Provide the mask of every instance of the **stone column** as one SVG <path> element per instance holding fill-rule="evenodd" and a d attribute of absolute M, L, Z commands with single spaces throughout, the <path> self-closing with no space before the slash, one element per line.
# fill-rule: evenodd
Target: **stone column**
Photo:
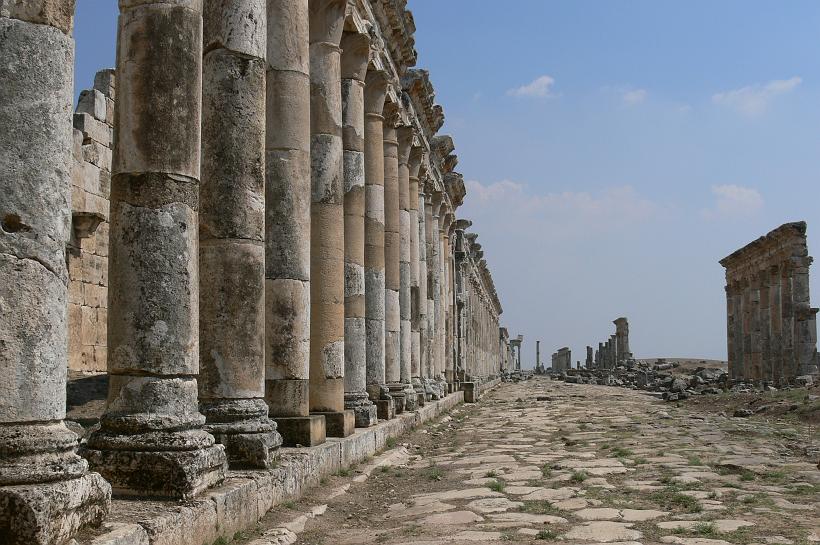
<path fill-rule="evenodd" d="M 440 380 L 439 334 L 441 317 L 440 280 L 440 267 L 439 260 L 440 246 L 439 241 L 438 206 L 434 205 L 435 196 L 431 196 L 429 201 L 425 204 L 427 220 L 427 244 L 428 270 L 428 312 L 430 385 L 433 393 L 433 399 L 439 399 L 442 395 Z"/>
<path fill-rule="evenodd" d="M 770 352 L 772 380 L 779 386 L 782 377 L 783 347 L 783 336 L 781 306 L 781 280 L 779 266 L 772 266 L 769 271 L 769 280 L 771 293 L 770 298 L 770 317 L 771 329 Z"/>
<path fill-rule="evenodd" d="M 327 436 L 346 437 L 354 432 L 355 418 L 353 411 L 344 409 L 344 202 L 340 42 L 342 36 L 347 0 L 309 0 L 310 22 L 310 59 L 311 179 L 312 191 L 311 214 L 311 247 L 310 268 L 311 272 L 310 347 L 310 413 L 325 415 Z"/>
<path fill-rule="evenodd" d="M 411 308 L 411 240 L 410 189 L 410 157 L 414 135 L 414 129 L 409 126 L 402 126 L 397 129 L 398 149 L 398 182 L 399 204 L 399 272 L 400 276 L 399 291 L 400 325 L 400 381 L 404 388 L 406 409 L 411 411 L 417 409 L 418 401 L 412 383 L 412 332 L 411 321 L 412 317 Z"/>
<path fill-rule="evenodd" d="M 365 292 L 365 203 L 364 100 L 365 80 L 370 50 L 370 38 L 365 34 L 345 32 L 341 40 L 342 110 L 344 161 L 344 224 L 345 268 L 345 408 L 354 410 L 356 427 L 369 427 L 377 422 L 376 406 L 371 402 L 367 394 L 366 359 Z"/>
<path fill-rule="evenodd" d="M 588 369 L 592 369 L 594 365 L 593 347 L 591 346 L 587 346 L 586 349 L 586 354 L 585 367 Z"/>
<path fill-rule="evenodd" d="M 264 211 L 265 87 L 266 9 L 264 0 L 205 0 L 204 7 L 203 110 L 202 115 L 202 177 L 199 220 L 200 304 L 200 375 L 198 380 L 200 409 L 206 418 L 206 428 L 226 449 L 231 466 L 271 467 L 281 440 L 274 423 L 268 417 L 268 407 L 264 400 L 265 271 L 264 238 Z"/>
<path fill-rule="evenodd" d="M 792 260 L 795 264 L 793 274 L 793 294 L 795 323 L 794 327 L 796 339 L 795 343 L 796 359 L 794 373 L 789 378 L 805 375 L 817 375 L 818 371 L 816 356 L 817 335 L 816 326 L 816 319 L 817 309 L 810 308 L 809 269 L 813 258 L 802 255 Z"/>
<path fill-rule="evenodd" d="M 401 348 L 400 280 L 400 202 L 399 189 L 398 132 L 396 127 L 399 117 L 399 105 L 395 103 L 386 103 L 384 111 L 385 119 L 383 149 L 384 153 L 385 253 L 385 365 L 386 379 L 398 414 L 404 411 L 406 401 L 405 388 L 401 381 Z"/>
<path fill-rule="evenodd" d="M 734 305 L 732 289 L 728 279 L 725 289 L 727 304 L 727 345 L 728 371 L 730 378 L 734 378 L 735 372 L 734 351 L 735 347 L 734 330 L 734 322 L 735 318 L 734 313 Z"/>
<path fill-rule="evenodd" d="M 310 293 L 311 219 L 309 29 L 308 0 L 281 0 L 268 3 L 268 56 L 266 115 L 266 193 L 265 245 L 266 281 L 265 287 L 266 309 L 266 400 L 287 446 L 313 446 L 325 442 L 326 433 L 324 417 L 309 414 L 309 361 L 311 304 Z"/>
<path fill-rule="evenodd" d="M 392 418 L 392 400 L 387 393 L 385 374 L 385 269 L 384 192 L 383 109 L 387 91 L 388 80 L 385 71 L 368 70 L 366 77 L 365 94 L 365 117 L 364 140 L 365 163 L 365 293 L 367 390 L 371 400 L 377 404 L 380 419 Z"/>
<path fill-rule="evenodd" d="M 762 379 L 762 352 L 760 326 L 761 300 L 759 280 L 757 274 L 752 273 L 750 276 L 750 298 L 751 304 L 750 327 L 749 333 L 750 337 L 750 349 L 751 375 L 754 380 L 758 381 Z"/>
<path fill-rule="evenodd" d="M 432 398 L 428 383 L 430 377 L 429 362 L 429 341 L 428 286 L 427 234 L 427 224 L 425 203 L 426 199 L 426 194 L 420 191 L 418 200 L 419 220 L 419 288 L 418 296 L 419 324 L 419 342 L 420 374 L 426 402 Z"/>
<path fill-rule="evenodd" d="M 758 321 L 759 325 L 759 339 L 761 367 L 761 379 L 771 383 L 773 376 L 771 365 L 771 312 L 770 307 L 771 303 L 770 299 L 771 293 L 769 283 L 768 268 L 756 272 L 759 291 L 759 297 L 760 301 Z"/>
<path fill-rule="evenodd" d="M 89 473 L 87 462 L 76 454 L 77 436 L 64 425 L 66 395 L 68 275 L 64 253 L 71 223 L 72 122 L 74 43 L 72 32 L 74 0 L 4 4 L 0 12 L 0 130 L 0 348 L 0 497 L 0 540 L 11 545 L 64 545 L 84 525 L 101 523 L 109 510 L 110 486 L 96 473 Z"/>
<path fill-rule="evenodd" d="M 786 380 L 793 376 L 794 370 L 796 367 L 795 360 L 794 319 L 793 282 L 793 274 L 791 270 L 791 264 L 790 262 L 781 268 L 781 311 L 783 335 L 783 361 L 781 371 L 781 376 Z"/>
<path fill-rule="evenodd" d="M 444 328 L 441 342 L 445 369 L 444 374 L 447 385 L 454 385 L 456 381 L 454 355 L 452 350 L 453 344 L 453 314 L 452 310 L 453 300 L 453 286 L 452 282 L 453 272 L 449 232 L 452 219 L 452 214 L 447 214 L 442 230 L 443 281 L 442 285 L 443 289 L 442 295 L 444 316 L 443 320 Z M 452 392 L 454 387 L 448 386 L 448 392 Z"/>
<path fill-rule="evenodd" d="M 416 146 L 412 148 L 409 160 L 409 201 L 410 225 L 411 317 L 411 371 L 413 387 L 420 403 L 425 402 L 424 389 L 422 383 L 422 358 L 421 341 L 422 337 L 421 324 L 422 315 L 426 314 L 426 309 L 422 310 L 422 300 L 426 308 L 426 300 L 421 299 L 420 273 L 421 269 L 421 254 L 420 243 L 422 239 L 419 213 L 419 173 L 423 156 L 423 151 L 421 147 Z"/>
<path fill-rule="evenodd" d="M 181 0 L 170 6 L 165 1 L 121 0 L 117 58 L 117 99 L 110 208 L 108 347 L 109 394 L 100 429 L 90 436 L 85 454 L 91 464 L 111 483 L 116 493 L 187 499 L 224 479 L 227 466 L 224 446 L 214 444 L 214 437 L 201 428 L 206 419 L 198 410 L 199 334 L 198 204 L 199 200 L 202 69 L 202 12 L 199 0 Z"/>

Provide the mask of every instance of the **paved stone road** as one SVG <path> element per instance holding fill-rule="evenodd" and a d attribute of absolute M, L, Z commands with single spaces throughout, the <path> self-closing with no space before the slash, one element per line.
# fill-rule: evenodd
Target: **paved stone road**
<path fill-rule="evenodd" d="M 455 412 L 402 440 L 406 442 L 368 464 L 334 477 L 297 504 L 288 504 L 271 511 L 261 532 L 269 537 L 248 536 L 247 543 L 293 543 L 298 532 L 298 543 L 336 545 L 400 543 L 405 545 L 522 542 L 666 544 L 693 545 L 759 544 L 808 545 L 820 542 L 820 474 L 815 463 L 795 455 L 782 445 L 790 435 L 812 431 L 719 416 L 700 416 L 633 391 L 536 379 L 521 384 L 505 384 L 485 396 L 477 405 L 459 407 Z"/>

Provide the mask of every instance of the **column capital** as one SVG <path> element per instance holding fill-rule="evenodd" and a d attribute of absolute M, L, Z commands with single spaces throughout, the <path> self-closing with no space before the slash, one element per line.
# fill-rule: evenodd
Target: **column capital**
<path fill-rule="evenodd" d="M 365 78 L 365 91 L 364 95 L 365 101 L 365 113 L 369 115 L 376 115 L 382 117 L 389 81 L 386 71 L 371 68 L 367 72 Z"/>
<path fill-rule="evenodd" d="M 371 40 L 369 35 L 361 33 L 349 32 L 344 32 L 341 39 L 340 46 L 342 50 L 341 63 L 341 78 L 348 79 L 364 82 L 366 77 L 371 48 L 370 49 Z"/>

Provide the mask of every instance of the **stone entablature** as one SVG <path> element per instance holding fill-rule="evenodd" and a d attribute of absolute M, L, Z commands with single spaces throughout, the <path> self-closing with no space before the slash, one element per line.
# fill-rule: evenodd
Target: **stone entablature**
<path fill-rule="evenodd" d="M 808 255 L 805 221 L 785 224 L 722 259 L 720 263 L 726 270 L 727 324 L 727 343 L 730 379 L 779 382 L 793 380 L 796 376 L 818 374 L 816 315 L 819 310 L 810 306 L 809 283 L 809 269 L 814 259 Z"/>

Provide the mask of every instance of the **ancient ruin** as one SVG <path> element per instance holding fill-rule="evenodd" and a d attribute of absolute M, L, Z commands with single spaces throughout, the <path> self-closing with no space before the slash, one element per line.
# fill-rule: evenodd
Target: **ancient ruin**
<path fill-rule="evenodd" d="M 567 347 L 563 347 L 551 355 L 552 363 L 551 368 L 553 373 L 559 373 L 564 372 L 572 368 L 572 361 L 571 350 Z"/>
<path fill-rule="evenodd" d="M 593 347 L 587 346 L 586 368 L 591 369 L 613 369 L 619 365 L 623 365 L 633 359 L 633 355 L 630 349 L 629 340 L 629 328 L 628 319 L 624 317 L 620 317 L 613 321 L 616 327 L 615 335 L 611 335 L 609 339 L 598 344 L 598 349 L 593 352 Z"/>
<path fill-rule="evenodd" d="M 350 460 L 371 455 L 387 437 L 432 416 L 463 397 L 472 402 L 500 374 L 521 363 L 505 330 L 500 327 L 501 304 L 480 244 L 457 213 L 466 193 L 451 137 L 437 134 L 444 120 L 427 71 L 415 69 L 414 22 L 402 1 L 308 0 L 208 2 L 121 1 L 116 68 L 101 70 L 72 113 L 74 1 L 3 3 L 0 7 L 0 57 L 0 127 L 16 127 L 0 135 L 0 268 L 1 274 L 0 369 L 8 379 L 0 389 L 0 543 L 61 545 L 107 516 L 111 497 L 199 498 L 243 468 L 259 472 L 237 490 L 282 471 L 307 484 L 322 475 L 287 464 L 276 470 L 281 445 L 332 448 L 329 437 L 370 439 Z M 85 430 L 82 445 L 65 424 L 67 370 L 108 374 L 108 401 L 97 428 Z M 355 432 L 387 425 L 384 420 L 400 422 L 388 432 Z M 266 512 L 253 509 L 252 524 Z"/>
<path fill-rule="evenodd" d="M 779 382 L 790 381 L 799 376 L 818 375 L 818 366 L 816 316 L 819 309 L 810 306 L 809 285 L 809 269 L 813 260 L 808 254 L 805 221 L 785 224 L 736 251 L 719 262 L 726 270 L 727 330 L 729 374 L 732 379 Z"/>

